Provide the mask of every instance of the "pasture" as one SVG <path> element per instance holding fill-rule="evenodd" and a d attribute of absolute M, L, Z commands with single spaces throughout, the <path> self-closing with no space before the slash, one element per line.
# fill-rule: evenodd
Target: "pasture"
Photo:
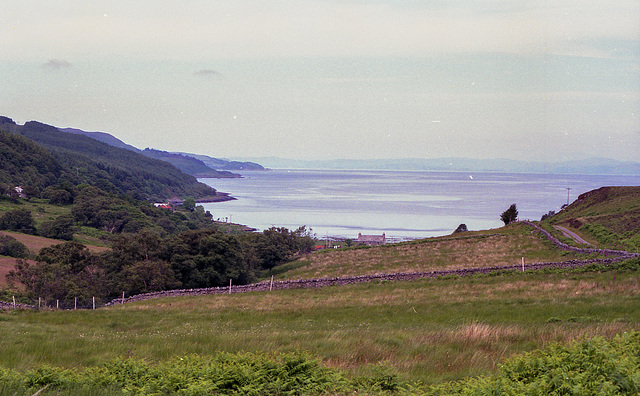
<path fill-rule="evenodd" d="M 404 380 L 435 384 L 466 377 L 494 373 L 504 359 L 515 354 L 544 347 L 555 342 L 563 343 L 598 336 L 609 338 L 624 331 L 640 330 L 640 283 L 636 271 L 595 272 L 516 273 L 463 278 L 455 277 L 404 282 L 380 282 L 348 286 L 209 296 L 164 298 L 91 311 L 6 311 L 0 315 L 0 331 L 3 335 L 3 352 L 0 357 L 0 366 L 24 371 L 44 364 L 69 368 L 87 368 L 120 357 L 135 357 L 157 364 L 182 355 L 195 354 L 207 356 L 222 352 L 251 352 L 272 354 L 303 351 L 320 360 L 323 366 L 344 370 L 355 377 L 381 362 L 394 370 Z"/>

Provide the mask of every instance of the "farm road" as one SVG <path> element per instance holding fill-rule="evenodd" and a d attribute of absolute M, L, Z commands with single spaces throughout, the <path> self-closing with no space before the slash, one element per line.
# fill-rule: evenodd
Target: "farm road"
<path fill-rule="evenodd" d="M 554 228 L 562 232 L 562 234 L 566 237 L 572 238 L 575 241 L 579 243 L 584 244 L 591 245 L 591 244 L 583 239 L 579 236 L 573 232 L 561 226 L 554 225 Z"/>
<path fill-rule="evenodd" d="M 345 285 L 376 281 L 403 281 L 424 278 L 434 278 L 446 276 L 466 276 L 478 274 L 486 274 L 496 271 L 520 271 L 522 267 L 518 265 L 487 267 L 425 272 L 366 275 L 361 276 L 337 278 L 303 279 L 271 282 L 267 281 L 246 285 L 193 289 L 171 290 L 134 295 L 124 299 L 117 298 L 103 306 L 108 306 L 157 298 L 235 293 L 260 292 L 275 290 L 305 288 L 317 288 L 321 287 Z M 617 261 L 640 256 L 640 254 L 619 250 L 588 248 L 580 248 L 566 245 L 536 224 L 526 221 L 521 223 L 531 226 L 535 232 L 540 232 L 562 250 L 569 250 L 585 254 L 602 254 L 608 258 L 601 259 L 573 260 L 561 262 L 530 263 L 526 265 L 526 270 L 538 270 L 546 268 L 576 268 L 597 263 L 605 265 L 609 265 Z M 0 302 L 0 308 L 10 308 L 12 304 Z M 32 306 L 21 305 L 21 308 L 36 308 Z"/>

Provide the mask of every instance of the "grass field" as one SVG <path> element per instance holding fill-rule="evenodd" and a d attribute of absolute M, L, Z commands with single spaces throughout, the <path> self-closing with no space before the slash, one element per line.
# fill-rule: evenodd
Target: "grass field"
<path fill-rule="evenodd" d="M 371 373 L 379 365 L 396 373 L 404 381 L 431 384 L 496 373 L 501 363 L 513 355 L 546 347 L 550 345 L 601 336 L 611 340 L 614 335 L 640 329 L 640 294 L 639 259 L 633 259 L 630 266 L 606 270 L 519 272 L 467 277 L 450 277 L 401 282 L 382 281 L 345 286 L 238 294 L 163 298 L 90 311 L 40 311 L 12 310 L 0 311 L 0 333 L 2 337 L 0 367 L 24 371 L 48 365 L 82 370 L 121 358 L 133 358 L 160 365 L 190 354 L 213 357 L 220 352 L 247 352 L 274 355 L 303 350 L 327 367 L 342 370 L 354 378 Z M 361 248 L 316 252 L 274 270 L 278 279 L 296 279 L 501 266 L 537 262 L 561 261 L 585 257 L 559 250 L 539 234 L 523 224 L 514 224 L 500 229 L 467 233 L 374 248 Z M 590 220 L 603 221 L 613 209 L 605 205 L 601 209 L 588 207 L 572 214 L 566 225 L 577 225 L 571 219 L 586 220 L 585 213 L 594 213 Z M 637 205 L 618 202 L 629 210 L 617 213 L 621 223 L 634 222 Z M 621 228 L 627 239 L 635 238 L 637 234 Z"/>
<path fill-rule="evenodd" d="M 377 283 L 319 289 L 160 299 L 92 311 L 9 311 L 0 314 L 0 328 L 3 338 L 0 366 L 24 370 L 44 364 L 80 368 L 96 365 L 116 357 L 135 357 L 158 363 L 185 354 L 211 355 L 218 351 L 237 352 L 241 351 L 273 353 L 303 350 L 320 359 L 326 366 L 344 369 L 355 375 L 381 361 L 398 372 L 403 379 L 434 383 L 494 372 L 501 361 L 513 354 L 542 347 L 552 342 L 561 342 L 599 335 L 609 337 L 622 332 L 640 328 L 640 280 L 635 272 L 589 272 L 578 274 L 517 273 L 508 275 Z"/>
<path fill-rule="evenodd" d="M 71 213 L 71 206 L 52 205 L 43 200 L 31 199 L 33 200 L 20 200 L 20 205 L 17 205 L 8 201 L 0 201 L 0 217 L 6 212 L 17 209 L 25 209 L 30 211 L 38 226 L 45 221 L 52 220 L 57 217 L 63 215 L 67 215 Z"/>
<path fill-rule="evenodd" d="M 477 232 L 471 232 L 449 236 L 389 245 L 375 248 L 359 248 L 343 250 L 329 250 L 316 252 L 278 269 L 277 279 L 301 279 L 387 273 L 409 272 L 517 265 L 525 258 L 525 262 L 539 262 L 562 261 L 577 257 L 574 253 L 560 251 L 546 239 L 526 225 L 514 224 L 497 230 Z M 279 274 L 283 269 L 288 271 Z"/>
<path fill-rule="evenodd" d="M 16 259 L 11 257 L 0 256 L 0 288 L 7 287 L 6 276 L 14 267 Z"/>

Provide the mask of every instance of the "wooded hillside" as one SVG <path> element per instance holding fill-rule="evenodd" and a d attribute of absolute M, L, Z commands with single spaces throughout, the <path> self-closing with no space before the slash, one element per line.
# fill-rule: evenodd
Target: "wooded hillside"
<path fill-rule="evenodd" d="M 195 177 L 185 174 L 169 163 L 148 157 L 130 150 L 114 147 L 82 135 L 62 132 L 55 127 L 34 121 L 28 122 L 21 126 L 4 116 L 0 122 L 0 132 L 4 132 L 3 140 L 12 145 L 12 150 L 7 149 L 3 154 L 3 161 L 19 165 L 20 171 L 14 170 L 13 179 L 8 182 L 40 188 L 63 181 L 67 181 L 75 185 L 84 183 L 97 186 L 106 191 L 124 194 L 140 199 L 159 201 L 175 197 L 183 198 L 189 196 L 199 200 L 217 196 L 215 189 L 197 181 Z M 24 140 L 16 139 L 16 134 L 34 141 L 37 145 L 25 143 Z M 38 158 L 38 161 L 26 159 L 32 155 Z M 7 133 L 14 133 L 13 137 L 7 137 Z M 37 166 L 40 162 L 46 165 Z M 32 163 L 35 167 L 28 167 Z"/>

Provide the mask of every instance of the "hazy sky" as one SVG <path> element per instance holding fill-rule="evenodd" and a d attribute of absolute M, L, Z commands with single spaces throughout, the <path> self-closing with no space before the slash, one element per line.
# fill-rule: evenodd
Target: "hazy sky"
<path fill-rule="evenodd" d="M 273 0 L 165 1 L 12 0 L 4 2 L 0 16 L 0 112 L 21 124 L 32 119 L 58 126 L 108 132 L 136 147 L 199 153 L 220 157 L 359 158 L 442 157 L 503 158 L 552 161 L 596 156 L 640 161 L 640 2 L 636 0 L 515 1 L 511 0 Z"/>

